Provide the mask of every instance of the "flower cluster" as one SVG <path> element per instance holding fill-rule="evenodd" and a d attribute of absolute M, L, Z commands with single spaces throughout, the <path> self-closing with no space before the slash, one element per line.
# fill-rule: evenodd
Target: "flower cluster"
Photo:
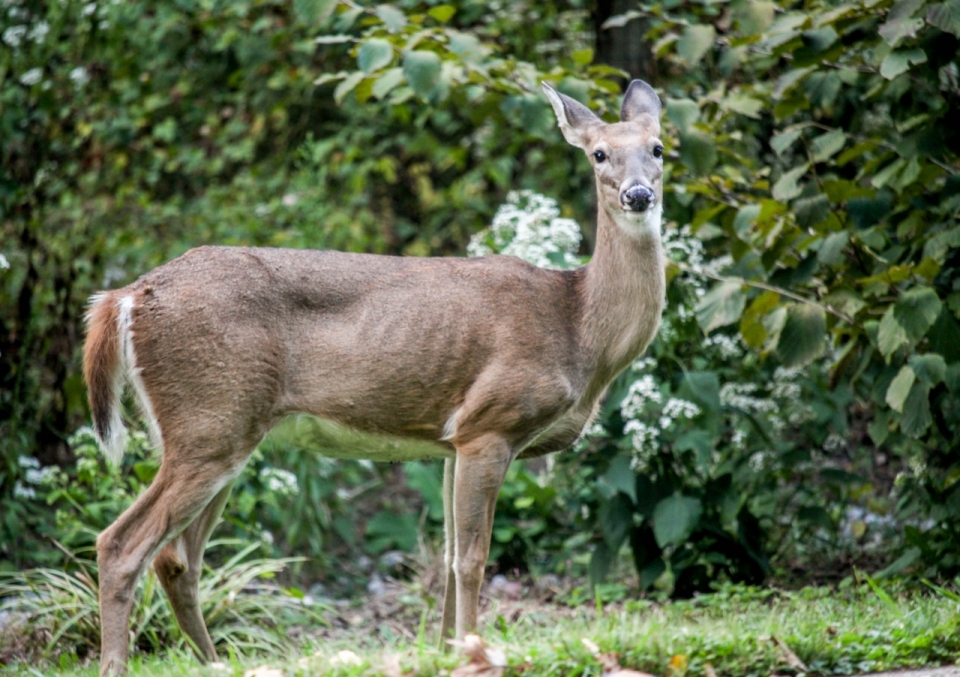
<path fill-rule="evenodd" d="M 262 469 L 260 473 L 260 479 L 268 491 L 275 493 L 281 496 L 286 496 L 293 495 L 299 492 L 299 487 L 296 475 L 289 471 L 283 469 L 267 466 Z"/>
<path fill-rule="evenodd" d="M 467 248 L 469 256 L 483 256 L 495 253 L 515 256 L 542 268 L 566 268 L 578 266 L 583 262 L 576 254 L 582 238 L 579 227 L 574 220 L 560 217 L 560 211 L 555 200 L 528 190 L 510 192 L 505 202 L 498 210 L 490 227 L 473 236 Z"/>

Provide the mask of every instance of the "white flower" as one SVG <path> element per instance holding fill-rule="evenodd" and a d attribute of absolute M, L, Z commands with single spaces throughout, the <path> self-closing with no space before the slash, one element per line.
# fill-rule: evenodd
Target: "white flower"
<path fill-rule="evenodd" d="M 14 486 L 13 494 L 14 498 L 23 499 L 35 499 L 37 496 L 36 492 L 33 488 L 24 486 L 23 484 L 17 481 Z"/>
<path fill-rule="evenodd" d="M 86 68 L 82 66 L 78 66 L 70 71 L 69 77 L 77 88 L 81 88 L 89 82 L 90 78 L 89 74 Z"/>
<path fill-rule="evenodd" d="M 52 467 L 40 468 L 42 469 L 32 468 L 27 469 L 24 475 L 24 478 L 27 483 L 33 485 L 41 485 L 46 483 L 56 475 L 56 468 Z"/>
<path fill-rule="evenodd" d="M 659 405 L 662 401 L 662 396 L 652 375 L 645 374 L 631 384 L 627 394 L 621 402 L 621 414 L 624 419 L 634 419 L 642 412 L 649 401 Z"/>
<path fill-rule="evenodd" d="M 775 412 L 779 408 L 773 400 L 759 398 L 752 395 L 759 389 L 755 383 L 726 383 L 721 387 L 719 395 L 721 404 L 752 413 L 762 414 Z"/>
<path fill-rule="evenodd" d="M 43 42 L 49 32 L 50 28 L 49 24 L 45 21 L 40 21 L 29 32 L 28 38 L 38 44 Z"/>
<path fill-rule="evenodd" d="M 18 47 L 22 41 L 27 32 L 27 25 L 18 25 L 7 28 L 2 35 L 2 41 L 12 47 Z"/>
<path fill-rule="evenodd" d="M 8 269 L 10 268 L 10 264 L 7 258 L 2 254 L 0 254 L 0 269 Z"/>
<path fill-rule="evenodd" d="M 35 469 L 41 467 L 39 462 L 35 457 L 24 455 L 18 456 L 18 464 L 20 468 L 27 469 Z"/>
<path fill-rule="evenodd" d="M 498 210 L 490 227 L 474 235 L 467 247 L 468 256 L 483 256 L 495 253 L 515 256 L 542 268 L 571 267 L 582 263 L 576 254 L 582 238 L 578 225 L 571 219 L 560 218 L 560 211 L 555 200 L 530 191 L 510 191 L 505 202 Z"/>
<path fill-rule="evenodd" d="M 287 470 L 270 467 L 264 467 L 260 473 L 260 478 L 269 491 L 285 496 L 296 494 L 299 490 L 297 479 L 295 475 Z"/>
<path fill-rule="evenodd" d="M 633 452 L 630 467 L 637 472 L 645 472 L 649 466 L 649 462 L 658 451 L 659 430 L 642 422 L 635 420 L 629 420 L 624 427 L 624 433 L 630 435 Z"/>
<path fill-rule="evenodd" d="M 298 200 L 298 196 L 294 193 L 288 193 L 283 196 L 281 201 L 283 205 L 287 207 L 291 207 L 297 204 Z"/>
<path fill-rule="evenodd" d="M 37 83 L 41 80 L 43 72 L 40 67 L 35 67 L 24 73 L 19 79 L 20 83 L 26 86 L 31 86 Z"/>
<path fill-rule="evenodd" d="M 739 338 L 731 337 L 727 335 L 718 333 L 711 336 L 705 340 L 704 345 L 710 347 L 716 347 L 720 354 L 721 359 L 727 360 L 740 358 L 745 354 L 740 344 Z"/>
<path fill-rule="evenodd" d="M 669 428 L 673 424 L 674 420 L 679 418 L 690 419 L 694 418 L 701 413 L 700 408 L 695 404 L 691 402 L 677 398 L 670 398 L 662 410 L 659 422 L 661 429 Z"/>

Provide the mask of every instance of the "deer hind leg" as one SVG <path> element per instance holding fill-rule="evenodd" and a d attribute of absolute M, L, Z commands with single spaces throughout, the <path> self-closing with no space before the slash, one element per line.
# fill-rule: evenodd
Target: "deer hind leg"
<path fill-rule="evenodd" d="M 488 559 L 496 500 L 509 466 L 515 457 L 515 452 L 504 439 L 496 435 L 486 435 L 468 443 L 458 446 L 453 491 L 455 535 L 455 547 L 454 570 L 456 582 L 456 637 L 461 638 L 476 629 L 480 590 L 482 585 L 485 565 Z"/>
<path fill-rule="evenodd" d="M 167 448 L 166 459 L 153 482 L 143 495 L 97 538 L 101 627 L 101 675 L 125 675 L 129 649 L 129 621 L 136 584 L 146 565 L 168 542 L 194 520 L 220 491 L 235 478 L 237 467 L 211 463 L 199 468 L 184 464 L 174 467 L 171 450 Z"/>
<path fill-rule="evenodd" d="M 456 463 L 456 458 L 447 458 L 444 463 L 443 489 L 444 529 L 444 557 L 445 587 L 440 634 L 440 648 L 443 652 L 449 649 L 447 641 L 452 635 L 455 625 L 457 603 L 456 590 L 456 579 L 454 571 L 455 545 L 455 529 L 453 500 Z"/>
<path fill-rule="evenodd" d="M 154 559 L 153 566 L 159 580 L 167 595 L 181 630 L 191 642 L 195 653 L 202 662 L 216 661 L 217 656 L 200 608 L 199 583 L 205 547 L 210 535 L 217 523 L 233 486 L 231 481 L 210 502 L 196 519 L 178 536 L 164 547 Z"/>

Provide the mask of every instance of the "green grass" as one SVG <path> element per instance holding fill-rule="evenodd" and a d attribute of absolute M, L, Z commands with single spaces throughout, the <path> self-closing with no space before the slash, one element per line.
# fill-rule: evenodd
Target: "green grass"
<path fill-rule="evenodd" d="M 960 657 L 960 597 L 943 589 L 904 590 L 852 584 L 837 590 L 809 588 L 794 592 L 731 588 L 689 601 L 663 604 L 643 601 L 612 605 L 598 612 L 594 607 L 567 608 L 528 602 L 493 603 L 481 632 L 487 643 L 505 650 L 510 667 L 506 674 L 545 675 L 600 675 L 600 665 L 581 640 L 589 639 L 602 650 L 620 653 L 622 665 L 669 677 L 698 677 L 709 672 L 708 664 L 718 676 L 756 677 L 803 672 L 781 647 L 786 645 L 813 673 L 845 675 L 898 668 L 952 664 Z M 225 667 L 201 667 L 182 647 L 160 656 L 135 656 L 130 675 L 163 677 L 175 675 L 208 676 L 242 675 L 247 670 L 263 665 L 282 670 L 283 675 L 383 675 L 385 656 L 395 656 L 404 671 L 419 675 L 438 675 L 464 662 L 457 652 L 444 655 L 435 648 L 430 627 L 413 641 L 378 642 L 369 628 L 339 635 L 336 641 L 322 642 L 308 632 L 289 653 L 265 652 L 240 658 L 232 649 L 223 659 Z M 70 667 L 68 658 L 63 666 L 12 665 L 0 671 L 3 675 L 96 675 L 96 666 Z M 339 665 L 334 657 L 343 649 L 357 653 L 361 665 Z M 518 611 L 523 611 L 516 622 L 505 621 Z"/>

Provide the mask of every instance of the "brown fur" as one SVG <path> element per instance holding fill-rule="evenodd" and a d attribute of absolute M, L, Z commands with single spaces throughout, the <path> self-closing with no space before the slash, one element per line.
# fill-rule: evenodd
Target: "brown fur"
<path fill-rule="evenodd" d="M 478 597 L 488 554 L 496 497 L 509 464 L 519 455 L 537 455 L 570 446 L 591 419 L 610 381 L 647 347 L 659 323 L 666 288 L 658 217 L 626 210 L 619 200 L 623 188 L 641 184 L 654 190 L 658 210 L 662 197 L 662 166 L 651 154 L 659 133 L 659 101 L 647 86 L 628 92 L 624 122 L 605 126 L 586 108 L 548 89 L 565 137 L 590 155 L 601 143 L 610 160 L 596 167 L 599 202 L 596 252 L 590 265 L 572 272 L 542 270 L 512 257 L 423 259 L 261 248 L 200 247 L 158 268 L 95 306 L 87 348 L 92 401 L 100 408 L 117 360 L 117 303 L 132 304 L 132 343 L 137 370 L 162 434 L 164 457 L 160 472 L 146 493 L 98 538 L 104 674 L 125 671 L 130 598 L 141 570 L 152 559 L 183 629 L 205 660 L 216 656 L 199 612 L 196 590 L 203 547 L 219 515 L 230 486 L 265 433 L 284 416 L 301 411 L 365 433 L 426 441 L 429 455 L 445 458 L 444 496 L 448 588 L 441 628 L 462 637 L 476 626 Z"/>
<path fill-rule="evenodd" d="M 117 324 L 119 309 L 110 294 L 104 294 L 91 306 L 87 320 L 87 331 L 83 357 L 83 371 L 88 390 L 88 396 L 95 428 L 101 439 L 106 439 L 110 437 L 111 410 L 116 400 L 116 376 L 120 363 Z"/>

